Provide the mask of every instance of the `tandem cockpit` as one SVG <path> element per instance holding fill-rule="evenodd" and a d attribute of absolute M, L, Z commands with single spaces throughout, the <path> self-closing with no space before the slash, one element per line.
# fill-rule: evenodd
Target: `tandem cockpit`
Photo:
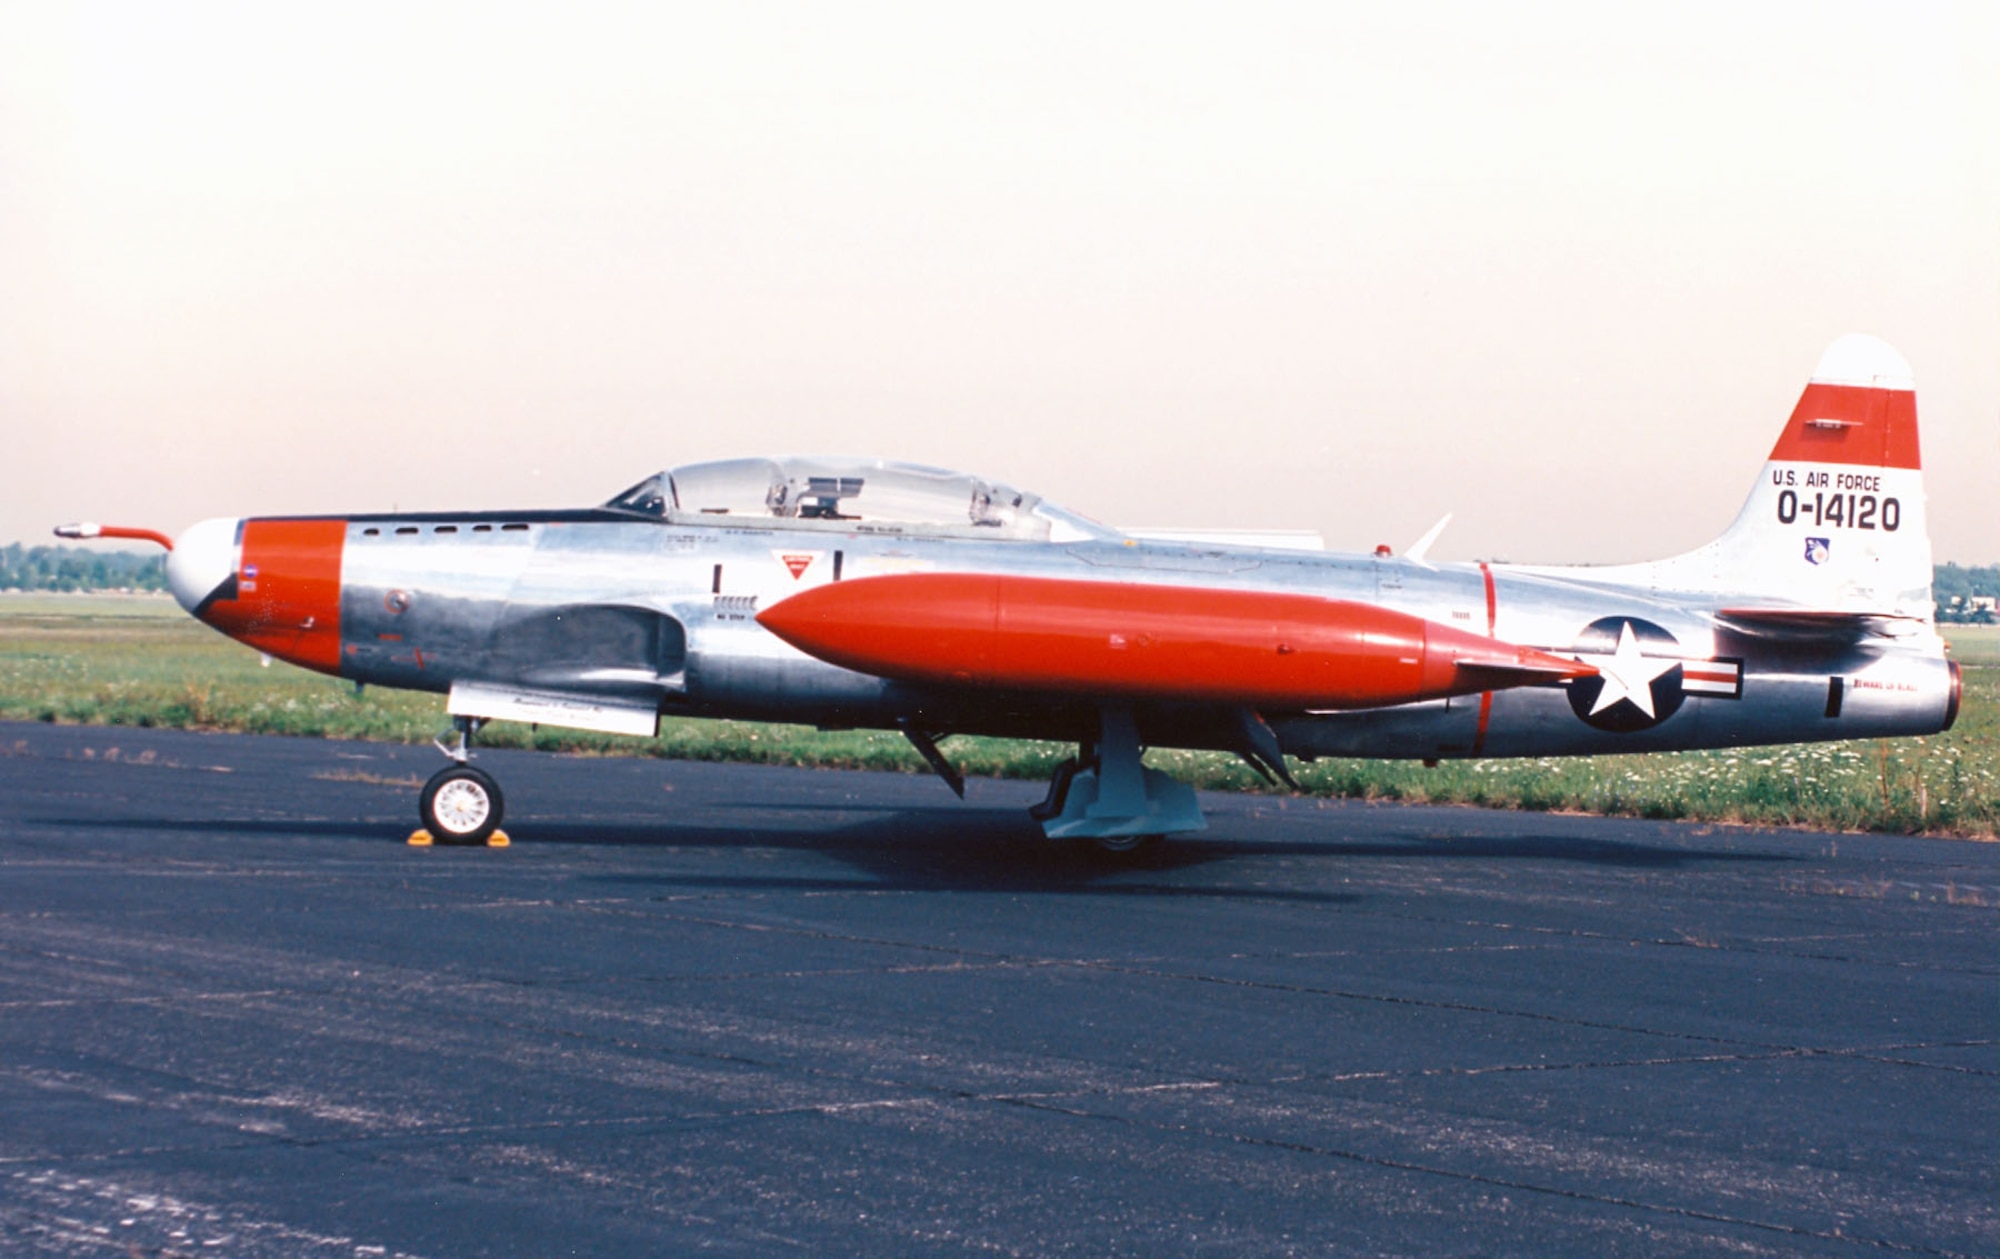
<path fill-rule="evenodd" d="M 707 524 L 898 535 L 973 537 L 1062 543 L 1116 537 L 1116 531 L 1015 488 L 955 471 L 886 460 L 792 457 L 735 459 L 686 465 L 658 473 L 605 503 L 607 509 L 682 524 Z"/>

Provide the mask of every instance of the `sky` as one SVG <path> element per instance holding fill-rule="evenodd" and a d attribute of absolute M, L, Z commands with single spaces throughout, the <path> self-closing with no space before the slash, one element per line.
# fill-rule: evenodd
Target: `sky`
<path fill-rule="evenodd" d="M 596 503 L 663 466 L 738 455 L 856 453 L 962 468 L 1133 527 L 1318 529 L 1336 549 L 1403 548 L 1451 511 L 1432 558 L 1595 563 L 1651 559 L 1696 547 L 1729 524 L 1826 344 L 1852 330 L 1889 339 L 1914 365 L 1936 558 L 2000 561 L 2000 7 L 1985 3 L 1367 4 L 796 4 L 0 3 L 0 541 L 46 542 L 51 525 L 80 518 L 168 530 L 216 515 L 575 506 Z"/>

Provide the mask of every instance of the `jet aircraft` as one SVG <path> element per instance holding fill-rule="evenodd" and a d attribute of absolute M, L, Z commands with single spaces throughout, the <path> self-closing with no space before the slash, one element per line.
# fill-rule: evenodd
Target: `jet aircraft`
<path fill-rule="evenodd" d="M 453 728 L 438 740 L 449 761 L 422 790 L 420 820 L 442 843 L 486 841 L 504 816 L 500 785 L 470 761 L 473 736 L 493 719 L 647 736 L 667 714 L 900 730 L 954 791 L 964 784 L 938 743 L 961 732 L 1075 743 L 1033 814 L 1048 836 L 1122 851 L 1205 825 L 1192 789 L 1142 762 L 1147 747 L 1236 752 L 1266 777 L 1291 781 L 1287 759 L 1567 756 L 1935 733 L 1954 723 L 1961 676 L 1932 624 L 1931 571 L 1912 373 L 1897 351 L 1870 336 L 1844 336 L 1822 357 L 1734 523 L 1711 545 L 1659 562 L 1599 568 L 1429 562 L 1423 552 L 1353 554 L 1121 532 L 1005 484 L 910 463 L 838 458 L 751 458 L 674 467 L 590 509 L 207 519 L 177 536 L 88 524 L 59 527 L 62 537 L 145 537 L 169 545 L 168 580 L 178 602 L 206 624 L 266 654 L 357 683 L 444 693 Z"/>

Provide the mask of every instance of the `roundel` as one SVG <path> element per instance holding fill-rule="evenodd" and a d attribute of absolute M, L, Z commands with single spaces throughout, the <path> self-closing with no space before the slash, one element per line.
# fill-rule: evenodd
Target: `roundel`
<path fill-rule="evenodd" d="M 1580 633 L 1570 651 L 1599 670 L 1598 676 L 1571 680 L 1567 697 L 1577 717 L 1595 728 L 1622 733 L 1648 729 L 1671 717 L 1684 703 L 1682 656 L 1678 641 L 1661 626 L 1631 617 L 1607 617 L 1594 621 Z"/>

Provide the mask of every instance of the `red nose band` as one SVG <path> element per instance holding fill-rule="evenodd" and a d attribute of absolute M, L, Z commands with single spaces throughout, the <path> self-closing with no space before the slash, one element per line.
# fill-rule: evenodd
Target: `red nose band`
<path fill-rule="evenodd" d="M 250 519 L 243 522 L 241 560 L 235 576 L 234 598 L 220 597 L 205 604 L 202 618 L 215 628 L 267 654 L 323 673 L 338 674 L 340 661 L 340 603 L 342 562 L 347 523 L 343 520 Z"/>

